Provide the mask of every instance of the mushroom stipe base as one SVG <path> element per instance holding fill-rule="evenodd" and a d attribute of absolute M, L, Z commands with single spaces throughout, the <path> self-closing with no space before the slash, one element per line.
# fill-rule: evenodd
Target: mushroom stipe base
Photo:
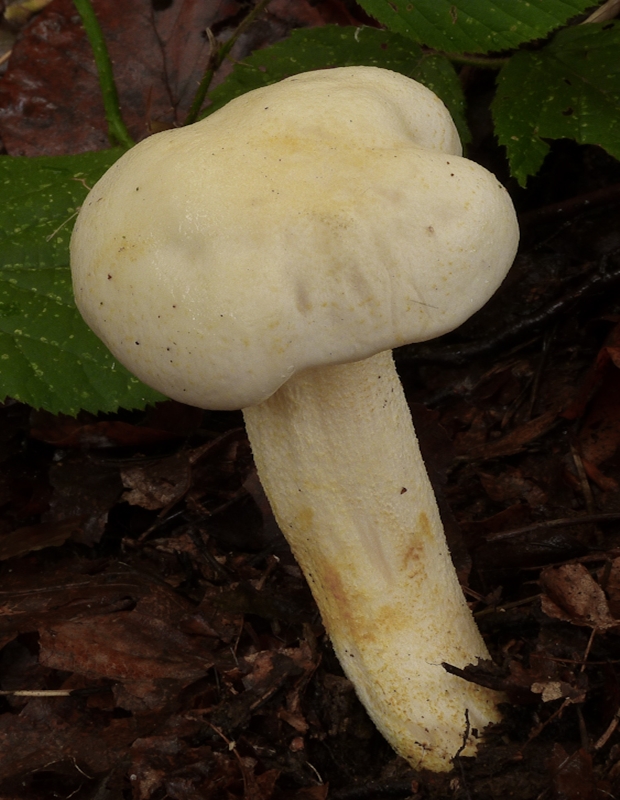
<path fill-rule="evenodd" d="M 435 499 L 420 453 L 409 410 L 390 350 L 356 363 L 315 368 L 294 377 L 265 402 L 243 410 L 258 472 L 278 522 L 306 576 L 339 660 L 374 722 L 394 748 L 415 766 L 440 771 L 451 769 L 451 760 L 462 747 L 468 725 L 471 734 L 462 755 L 473 755 L 483 728 L 499 719 L 497 704 L 502 696 L 445 672 L 442 661 L 461 667 L 489 657 L 453 569 Z"/>

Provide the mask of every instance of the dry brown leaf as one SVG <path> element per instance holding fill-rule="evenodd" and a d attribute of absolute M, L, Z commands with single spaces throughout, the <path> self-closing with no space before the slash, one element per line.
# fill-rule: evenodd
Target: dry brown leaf
<path fill-rule="evenodd" d="M 123 494 L 123 499 L 132 505 L 137 505 L 150 510 L 157 510 L 173 505 L 181 499 L 191 486 L 191 474 L 189 456 L 188 452 L 183 452 L 149 463 L 124 466 L 121 470 L 121 476 L 124 486 L 130 490 Z"/>
<path fill-rule="evenodd" d="M 316 786 L 300 789 L 294 796 L 293 800 L 327 800 L 329 789 L 329 784 L 322 784 Z"/>
<path fill-rule="evenodd" d="M 548 764 L 553 778 L 554 796 L 557 800 L 593 800 L 598 796 L 591 755 L 582 748 L 570 754 L 558 743 L 554 743 L 553 752 Z"/>
<path fill-rule="evenodd" d="M 610 361 L 599 390 L 591 402 L 579 435 L 580 453 L 583 459 L 597 467 L 614 456 L 620 446 L 620 371 L 616 365 Z"/>
<path fill-rule="evenodd" d="M 283 708 L 278 711 L 278 717 L 284 721 L 299 733 L 304 734 L 308 733 L 309 726 L 307 721 L 300 712 L 291 712 Z"/>
<path fill-rule="evenodd" d="M 194 800 L 207 795 L 202 793 L 207 779 L 217 783 L 223 789 L 237 779 L 237 770 L 231 765 L 221 763 L 208 746 L 192 748 L 175 732 L 174 734 L 152 736 L 136 739 L 129 751 L 131 766 L 133 796 L 134 800 L 150 800 L 154 797 L 167 796 L 176 800 Z"/>
<path fill-rule="evenodd" d="M 604 492 L 613 491 L 619 488 L 619 484 L 615 479 L 606 475 L 597 467 L 591 462 L 585 459 L 581 459 L 584 470 L 588 478 L 600 488 Z"/>
<path fill-rule="evenodd" d="M 600 388 L 610 367 L 610 360 L 618 367 L 618 352 L 620 348 L 620 324 L 616 319 L 616 324 L 609 333 L 604 346 L 600 349 L 593 364 L 582 383 L 573 402 L 561 413 L 563 417 L 570 420 L 576 419 L 583 416 L 590 400 Z"/>
<path fill-rule="evenodd" d="M 542 598 L 542 609 L 548 616 L 575 624 L 603 630 L 617 626 L 620 622 L 612 617 L 604 592 L 583 564 L 569 564 L 563 566 L 546 568 L 541 572 L 540 581 L 545 593 Z"/>
<path fill-rule="evenodd" d="M 109 50 L 123 118 L 132 137 L 138 141 L 153 132 L 182 124 L 207 65 L 210 51 L 207 29 L 211 29 L 225 42 L 247 12 L 247 4 L 230 0 L 178 0 L 168 3 L 157 3 L 147 0 L 120 3 L 116 0 L 97 0 L 93 4 Z M 31 23 L 27 35 L 15 43 L 7 72 L 0 84 L 0 135 L 9 154 L 30 156 L 66 154 L 102 149 L 109 146 L 103 107 L 92 51 L 71 0 L 53 0 Z M 294 28 L 333 22 L 348 24 L 356 22 L 343 3 L 286 0 L 274 3 L 238 40 L 212 82 L 212 89 L 231 71 L 233 63 L 243 59 L 253 50 L 281 40 Z"/>
<path fill-rule="evenodd" d="M 151 609 L 140 602 L 133 611 L 88 618 L 59 624 L 40 631 L 41 663 L 46 666 L 65 671 L 78 673 L 94 679 L 101 678 L 124 681 L 151 681 L 165 678 L 189 682 L 205 674 L 212 664 L 204 639 L 189 637 L 178 630 L 178 620 L 165 614 L 158 618 L 151 613 Z"/>
<path fill-rule="evenodd" d="M 100 541 L 107 523 L 110 509 L 118 502 L 122 490 L 122 486 L 117 466 L 97 462 L 81 454 L 75 454 L 62 459 L 51 466 L 49 472 L 49 481 L 53 489 L 49 510 L 43 517 L 45 522 L 55 523 L 74 520 L 79 517 L 83 520 L 78 534 L 74 537 L 83 544 L 92 545 Z"/>
<path fill-rule="evenodd" d="M 36 439 L 63 448 L 92 449 L 151 445 L 169 441 L 178 437 L 178 433 L 167 429 L 157 428 L 153 425 L 135 425 L 120 421 L 97 421 L 94 416 L 83 412 L 76 418 L 63 415 L 53 415 L 47 411 L 38 410 L 32 413 L 30 435 Z M 163 403 L 159 405 L 170 406 L 172 403 Z"/>
<path fill-rule="evenodd" d="M 280 770 L 275 769 L 271 769 L 256 775 L 254 771 L 250 773 L 244 773 L 244 779 L 246 783 L 245 792 L 245 800 L 270 800 L 274 791 L 276 782 L 280 774 Z"/>
<path fill-rule="evenodd" d="M 493 501 L 506 505 L 524 502 L 534 507 L 544 505 L 547 501 L 547 496 L 544 490 L 534 481 L 526 477 L 520 469 L 508 466 L 504 472 L 496 474 L 478 470 L 478 475 L 485 490 Z"/>
<path fill-rule="evenodd" d="M 134 718 L 110 719 L 105 727 L 94 726 L 85 714 L 78 714 L 79 702 L 71 698 L 58 699 L 32 698 L 19 714 L 0 714 L 0 780 L 31 771 L 44 769 L 55 762 L 68 758 L 79 764 L 84 771 L 90 774 L 101 774 L 109 771 L 126 752 L 132 741 L 139 735 L 137 722 Z"/>
<path fill-rule="evenodd" d="M 81 530 L 85 518 L 83 516 L 52 523 L 43 523 L 18 529 L 9 534 L 0 537 L 0 561 L 22 556 L 34 551 L 38 551 L 47 547 L 56 547 L 61 545 L 75 533 Z"/>
<path fill-rule="evenodd" d="M 612 615 L 615 619 L 620 619 L 620 556 L 612 559 L 607 576 L 605 568 L 601 570 L 601 577 L 605 580 L 604 587 L 607 595 L 609 608 Z"/>
<path fill-rule="evenodd" d="M 548 681 L 546 682 L 535 682 L 531 684 L 530 689 L 532 693 L 541 695 L 542 701 L 546 703 L 562 698 L 568 698 L 572 703 L 584 702 L 586 698 L 586 694 L 583 690 L 579 689 L 564 681 Z"/>
<path fill-rule="evenodd" d="M 559 415 L 556 411 L 551 410 L 519 426 L 500 439 L 496 441 L 471 448 L 467 453 L 468 460 L 484 460 L 512 455 L 521 452 L 525 446 L 547 433 L 554 425 Z"/>
<path fill-rule="evenodd" d="M 54 0 L 33 20 L 26 36 L 15 44 L 7 72 L 0 85 L 0 134 L 10 155 L 52 155 L 102 149 L 109 146 L 102 101 L 91 49 L 82 25 L 71 0 Z M 148 133 L 148 120 L 170 115 L 170 97 L 163 83 L 162 55 L 151 20 L 152 12 L 149 0 L 138 0 L 120 5 L 114 0 L 97 0 L 95 10 L 104 30 L 115 72 L 124 118 L 133 136 L 140 140 Z M 71 102 L 66 102 L 69 86 Z M 128 35 L 133 38 L 129 47 Z"/>

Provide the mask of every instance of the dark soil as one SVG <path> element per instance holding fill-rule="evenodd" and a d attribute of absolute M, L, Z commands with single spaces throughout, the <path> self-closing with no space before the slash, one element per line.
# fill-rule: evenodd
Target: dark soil
<path fill-rule="evenodd" d="M 504 721 L 490 731 L 477 759 L 457 758 L 451 774 L 414 772 L 392 752 L 370 722 L 332 652 L 310 593 L 273 519 L 255 473 L 240 413 L 202 412 L 169 401 L 147 412 L 100 417 L 58 418 L 7 400 L 0 414 L 0 799 L 159 800 L 454 798 L 473 800 L 590 800 L 620 797 L 620 262 L 620 165 L 597 148 L 556 141 L 541 173 L 525 191 L 509 183 L 522 223 L 522 247 L 511 274 L 491 304 L 456 333 L 435 342 L 395 353 L 464 589 L 494 659 L 466 676 L 506 692 Z M 20 32 L 0 85 L 0 134 L 11 155 L 67 152 L 106 145 L 93 68 L 69 0 L 55 0 Z M 151 122 L 168 125 L 171 95 L 182 108 L 190 75 L 161 87 L 162 31 L 153 29 L 151 5 L 137 2 L 127 12 L 110 0 L 95 3 L 122 71 L 121 13 L 140 30 L 128 59 L 143 66 L 118 81 L 122 100 L 137 92 L 129 120 L 137 136 Z M 283 37 L 292 26 L 356 21 L 355 8 L 335 2 L 304 3 L 276 4 L 236 53 Z M 488 132 L 489 76 L 469 71 L 466 85 L 472 101 L 473 156 L 507 181 L 506 163 Z M 168 66 L 176 56 L 184 26 L 225 27 L 244 10 L 237 2 L 195 4 L 179 1 L 178 26 L 165 42 Z M 197 71 L 206 52 L 195 47 Z"/>

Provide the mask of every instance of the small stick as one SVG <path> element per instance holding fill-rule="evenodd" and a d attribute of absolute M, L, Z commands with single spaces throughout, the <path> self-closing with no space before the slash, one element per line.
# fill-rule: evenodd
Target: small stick
<path fill-rule="evenodd" d="M 577 473 L 577 475 L 588 513 L 592 514 L 594 509 L 594 498 L 592 492 L 584 466 L 582 458 L 576 447 L 571 442 L 570 446 L 571 452 Z"/>
<path fill-rule="evenodd" d="M 534 411 L 537 404 L 542 377 L 547 365 L 551 344 L 556 332 L 557 325 L 554 325 L 553 328 L 546 332 L 543 338 L 541 352 L 536 370 L 530 391 L 530 398 L 528 406 L 527 417 L 528 421 L 533 418 Z"/>
<path fill-rule="evenodd" d="M 598 750 L 605 746 L 609 739 L 615 731 L 620 722 L 620 705 L 606 730 L 599 738 L 594 745 L 594 749 Z"/>
<path fill-rule="evenodd" d="M 87 696 L 98 693 L 103 691 L 107 691 L 108 687 L 88 687 L 73 689 L 46 690 L 42 689 L 38 690 L 0 690 L 0 696 L 25 697 L 72 697 Z"/>
<path fill-rule="evenodd" d="M 620 13 L 620 0 L 608 0 L 603 5 L 598 8 L 584 20 L 581 24 L 593 23 L 606 21 L 615 17 Z"/>
<path fill-rule="evenodd" d="M 543 521 L 519 528 L 490 535 L 486 537 L 486 542 L 493 542 L 513 538 L 524 534 L 546 529 L 561 527 L 618 520 L 620 517 L 620 512 L 608 512 L 610 513 L 587 514 L 577 517 L 561 518 Z"/>
<path fill-rule="evenodd" d="M 572 217 L 578 213 L 615 202 L 620 198 L 620 182 L 609 186 L 586 193 L 555 203 L 531 210 L 519 215 L 519 220 L 522 228 L 528 228 L 536 225 Z"/>
<path fill-rule="evenodd" d="M 408 345 L 400 349 L 397 354 L 398 361 L 405 364 L 418 363 L 427 363 L 448 364 L 457 366 L 467 364 L 474 358 L 494 352 L 502 346 L 530 333 L 534 329 L 555 319 L 584 297 L 609 286 L 620 280 L 620 265 L 608 272 L 602 272 L 602 268 L 609 257 L 605 256 L 601 261 L 600 267 L 590 273 L 583 283 L 563 296 L 551 301 L 540 309 L 522 318 L 512 325 L 499 331 L 493 336 L 467 343 L 439 348 L 417 345 Z M 615 251 L 611 256 L 615 256 L 619 251 Z"/>
<path fill-rule="evenodd" d="M 467 800 L 471 800 L 471 794 L 468 785 L 467 780 L 462 761 L 460 757 L 467 746 L 468 741 L 471 729 L 468 709 L 465 709 L 465 717 L 466 727 L 463 736 L 463 741 L 462 745 L 457 752 L 454 758 L 454 762 L 458 763 L 463 786 Z"/>
<path fill-rule="evenodd" d="M 72 695 L 73 690 L 15 690 L 13 691 L 0 691 L 0 696 L 31 697 L 67 697 Z"/>

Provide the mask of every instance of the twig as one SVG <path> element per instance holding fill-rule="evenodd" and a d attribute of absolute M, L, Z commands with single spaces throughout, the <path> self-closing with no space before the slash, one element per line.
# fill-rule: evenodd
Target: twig
<path fill-rule="evenodd" d="M 599 738 L 594 745 L 594 750 L 598 750 L 605 746 L 605 745 L 620 723 L 620 705 L 614 715 L 606 730 Z"/>
<path fill-rule="evenodd" d="M 29 697 L 66 697 L 71 696 L 73 690 L 15 690 L 13 691 L 0 691 L 0 696 Z"/>
<path fill-rule="evenodd" d="M 555 203 L 534 209 L 519 215 L 519 222 L 522 229 L 560 219 L 569 218 L 579 213 L 620 200 L 620 182 L 612 185 Z"/>
<path fill-rule="evenodd" d="M 78 697 L 83 696 L 85 697 L 105 691 L 107 691 L 108 687 L 94 686 L 96 687 L 87 687 L 75 689 L 55 690 L 4 690 L 0 691 L 0 696 L 25 697 Z"/>
<path fill-rule="evenodd" d="M 521 751 L 531 744 L 550 723 L 562 715 L 563 711 L 572 704 L 572 700 L 569 698 L 565 698 L 562 703 L 545 721 L 540 723 L 534 728 L 529 737 L 522 747 Z M 565 764 L 564 763 L 557 769 L 559 769 Z"/>
<path fill-rule="evenodd" d="M 211 30 L 207 29 L 210 45 L 210 51 L 206 69 L 184 123 L 184 125 L 189 125 L 197 120 L 209 88 L 215 74 L 240 36 L 255 20 L 272 0 L 260 0 L 241 22 L 228 41 L 224 43 L 218 43 Z"/>
<path fill-rule="evenodd" d="M 586 509 L 590 515 L 593 513 L 595 507 L 593 494 L 588 479 L 584 466 L 582 458 L 575 445 L 572 442 L 570 445 L 571 453 L 577 474 L 577 476 L 586 507 Z"/>
<path fill-rule="evenodd" d="M 90 0 L 73 0 L 76 9 L 80 16 L 93 52 L 104 105 L 106 119 L 108 126 L 108 135 L 112 144 L 117 144 L 129 149 L 135 144 L 126 127 L 121 115 L 118 95 L 114 79 L 112 65 L 101 28 L 93 9 Z"/>
<path fill-rule="evenodd" d="M 606 21 L 615 17 L 620 13 L 620 0 L 608 0 L 603 5 L 598 8 L 584 20 L 581 24 L 593 23 Z"/>
<path fill-rule="evenodd" d="M 79 213 L 79 209 L 74 212 L 67 218 L 50 234 L 46 237 L 45 241 L 48 242 L 52 240 L 60 230 L 72 220 Z"/>
<path fill-rule="evenodd" d="M 546 529 L 561 527 L 569 527 L 574 525 L 612 521 L 620 519 L 620 512 L 608 512 L 610 513 L 587 514 L 576 517 L 562 518 L 543 521 L 530 525 L 508 531 L 499 532 L 486 537 L 486 542 L 493 542 L 513 538 L 524 534 Z"/>
<path fill-rule="evenodd" d="M 236 742 L 230 739 L 225 735 L 221 729 L 210 722 L 206 722 L 209 726 L 226 744 L 228 748 L 229 752 L 235 752 L 235 755 L 239 758 L 238 754 L 236 750 Z"/>
<path fill-rule="evenodd" d="M 466 726 L 463 735 L 463 740 L 461 746 L 457 752 L 455 756 L 455 760 L 459 758 L 467 746 L 467 745 L 471 730 L 469 715 L 469 709 L 465 708 L 465 720 Z"/>
<path fill-rule="evenodd" d="M 543 307 L 490 337 L 465 344 L 442 347 L 426 347 L 418 345 L 408 345 L 397 351 L 397 357 L 401 363 L 407 364 L 418 363 L 441 363 L 457 366 L 468 364 L 473 358 L 493 352 L 502 346 L 530 332 L 534 329 L 558 317 L 579 300 L 613 284 L 620 280 L 620 265 L 609 272 L 603 272 L 602 268 L 610 256 L 616 256 L 617 251 L 602 258 L 600 268 L 595 270 L 577 287 L 560 298 L 553 300 Z"/>
<path fill-rule="evenodd" d="M 306 761 L 306 765 L 311 769 L 316 776 L 319 785 L 324 785 L 324 782 L 322 776 L 314 765 L 308 761 Z"/>
<path fill-rule="evenodd" d="M 477 619 L 484 616 L 499 612 L 499 613 L 528 604 L 542 597 L 542 593 L 539 593 L 522 599 L 502 604 L 497 606 L 493 605 L 479 611 L 474 612 L 474 617 Z"/>
<path fill-rule="evenodd" d="M 382 782 L 380 781 L 367 783 L 363 786 L 352 787 L 339 790 L 329 795 L 330 800 L 375 800 L 380 797 L 399 798 L 408 798 L 408 800 L 414 800 L 420 795 L 414 794 L 413 783 L 412 779 L 407 781 L 389 782 Z"/>
<path fill-rule="evenodd" d="M 510 59 L 510 57 L 489 57 L 489 56 L 447 52 L 430 49 L 427 51 L 432 55 L 440 55 L 455 63 L 489 69 L 501 69 Z"/>
<path fill-rule="evenodd" d="M 244 797 L 257 796 L 252 790 L 254 788 L 251 784 L 252 780 L 252 774 L 250 773 L 245 765 L 243 760 L 237 749 L 237 746 L 235 741 L 228 738 L 221 729 L 210 722 L 207 723 L 217 735 L 219 735 L 226 744 L 228 748 L 229 752 L 233 752 L 238 762 L 244 786 Z"/>
<path fill-rule="evenodd" d="M 591 742 L 583 712 L 581 705 L 577 704 L 575 708 L 578 720 L 578 724 L 582 748 L 585 752 L 589 753 L 591 749 Z"/>
<path fill-rule="evenodd" d="M 574 659 L 555 657 L 545 653 L 545 660 L 560 664 L 569 664 L 581 667 L 580 672 L 582 672 L 586 666 L 604 666 L 620 664 L 620 659 L 606 659 L 602 661 L 596 661 L 590 660 L 586 663 L 583 659 Z M 535 597 L 541 597 L 544 595 L 540 594 Z"/>
<path fill-rule="evenodd" d="M 461 776 L 462 786 L 467 800 L 471 800 L 471 793 L 470 793 L 466 775 L 462 759 L 460 757 L 467 745 L 471 730 L 471 726 L 469 716 L 469 709 L 465 708 L 465 718 L 466 726 L 463 735 L 463 741 L 461 746 L 455 755 L 453 761 L 458 764 Z"/>
<path fill-rule="evenodd" d="M 545 333 L 542 344 L 541 352 L 536 369 L 530 390 L 530 395 L 527 412 L 527 420 L 532 420 L 537 403 L 542 379 L 548 360 L 551 349 L 551 344 L 556 333 L 557 323 L 550 330 Z"/>
<path fill-rule="evenodd" d="M 591 631 L 591 632 L 582 660 L 580 671 L 582 674 L 585 670 L 595 637 L 599 631 L 595 626 Z"/>

